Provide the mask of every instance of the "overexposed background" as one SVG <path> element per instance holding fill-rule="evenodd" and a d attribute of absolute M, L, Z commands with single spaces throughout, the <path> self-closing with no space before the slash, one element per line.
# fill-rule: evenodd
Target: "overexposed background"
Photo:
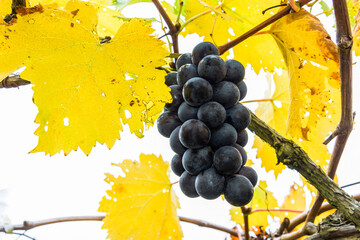
<path fill-rule="evenodd" d="M 27 154 L 37 145 L 37 138 L 33 133 L 38 126 L 33 122 L 37 113 L 37 108 L 32 102 L 32 93 L 31 86 L 24 86 L 17 89 L 0 89 L 1 114 L 0 123 L 0 212 L 1 220 L 10 220 L 12 224 L 20 223 L 25 220 L 38 220 L 48 218 L 67 216 L 100 215 L 97 211 L 100 200 L 109 186 L 104 182 L 104 173 L 113 171 L 112 163 L 117 163 L 125 159 L 138 159 L 139 153 L 162 155 L 165 160 L 170 161 L 173 155 L 167 139 L 158 134 L 156 127 L 150 128 L 143 139 L 138 139 L 126 129 L 121 138 L 110 151 L 103 145 L 97 145 L 87 158 L 81 151 L 73 152 L 65 157 L 61 154 L 50 157 L 41 153 Z M 52 239 L 82 240 L 105 239 L 106 231 L 100 230 L 102 222 L 74 222 L 49 225 L 36 228 L 26 233 L 39 240 Z M 175 190 L 180 199 L 182 209 L 178 210 L 179 215 L 198 219 L 202 219 L 232 228 L 235 224 L 230 221 L 229 211 L 230 205 L 220 199 L 210 201 L 199 198 L 195 199 L 186 198 L 181 192 L 178 185 L 174 185 Z M 339 186 L 360 181 L 359 171 L 360 167 L 360 128 L 355 124 L 338 170 Z M 245 80 L 248 87 L 248 94 L 245 100 L 261 99 L 267 85 L 264 72 L 258 76 L 254 74 L 248 65 Z M 225 238 L 227 234 L 215 230 L 203 228 L 183 222 L 184 240 L 205 239 L 212 240 Z M 277 195 L 280 199 L 288 190 L 292 182 L 288 180 L 297 174 L 290 170 L 275 181 L 271 173 L 267 175 L 263 169 L 257 168 L 260 180 L 270 180 L 270 190 L 281 190 Z M 151 17 L 158 17 L 158 13 L 151 3 L 129 7 L 126 12 L 132 16 Z M 354 65 L 354 111 L 360 112 L 360 97 L 356 92 L 360 89 L 359 78 L 359 66 Z M 196 36 L 190 36 L 186 41 L 180 36 L 180 52 L 188 52 L 203 39 Z M 327 18 L 322 14 L 321 19 L 334 39 L 333 18 Z M 250 132 L 249 142 L 246 148 L 250 159 L 255 159 L 255 151 L 251 149 L 253 138 Z M 360 184 L 345 189 L 351 194 L 360 193 Z M 0 239 L 17 239 L 19 236 L 0 233 Z M 171 181 L 177 181 L 178 177 L 172 174 Z M 258 105 L 255 103 L 247 106 L 253 109 Z M 328 146 L 331 150 L 333 142 Z"/>

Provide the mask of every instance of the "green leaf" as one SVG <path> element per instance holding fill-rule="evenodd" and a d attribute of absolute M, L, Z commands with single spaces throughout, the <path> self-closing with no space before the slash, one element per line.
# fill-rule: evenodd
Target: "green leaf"
<path fill-rule="evenodd" d="M 150 23 L 151 24 L 153 22 L 160 22 L 157 19 L 153 18 L 137 18 L 135 19 L 140 19 L 144 20 L 146 24 Z M 122 16 L 113 16 L 115 17 L 125 21 L 128 22 L 133 19 L 135 18 L 126 17 Z"/>
<path fill-rule="evenodd" d="M 328 16 L 332 14 L 333 13 L 333 9 L 329 9 L 331 8 L 322 0 L 318 3 L 320 4 L 322 9 L 325 13 L 326 16 Z"/>
<path fill-rule="evenodd" d="M 174 12 L 176 15 L 179 14 L 180 8 L 180 2 L 183 2 L 183 6 L 181 14 L 182 16 L 186 17 L 186 12 L 183 10 L 185 9 L 187 5 L 189 0 L 176 0 L 174 4 Z"/>
<path fill-rule="evenodd" d="M 113 0 L 114 7 L 115 5 L 118 9 L 120 11 L 124 8 L 130 5 L 138 3 L 147 2 L 151 2 L 151 0 Z"/>

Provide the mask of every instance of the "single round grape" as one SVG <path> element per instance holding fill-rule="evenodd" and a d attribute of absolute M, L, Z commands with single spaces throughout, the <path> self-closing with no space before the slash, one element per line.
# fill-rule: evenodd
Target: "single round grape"
<path fill-rule="evenodd" d="M 227 123 L 223 123 L 220 127 L 212 129 L 211 130 L 211 136 L 209 145 L 215 150 L 223 146 L 230 146 L 236 143 L 237 135 L 237 133 L 234 127 Z"/>
<path fill-rule="evenodd" d="M 169 140 L 171 149 L 176 153 L 182 156 L 187 149 L 181 143 L 179 139 L 179 131 L 181 126 L 179 126 L 171 133 L 170 138 Z"/>
<path fill-rule="evenodd" d="M 195 188 L 198 194 L 202 197 L 209 200 L 214 199 L 218 197 L 223 193 L 225 185 L 225 177 L 216 172 L 215 168 L 210 168 L 202 172 L 196 177 L 195 184 Z"/>
<path fill-rule="evenodd" d="M 226 68 L 227 70 L 226 75 L 224 80 L 232 82 L 237 85 L 238 84 L 244 79 L 245 73 L 245 69 L 243 65 L 239 62 L 235 60 L 226 60 L 225 62 Z"/>
<path fill-rule="evenodd" d="M 212 84 L 218 83 L 224 79 L 226 74 L 226 68 L 224 60 L 219 57 L 215 55 L 209 55 L 205 57 L 199 62 L 198 68 L 198 72 L 199 76 L 204 78 L 210 82 Z"/>
<path fill-rule="evenodd" d="M 209 147 L 203 147 L 205 148 L 195 149 L 190 149 L 186 150 L 182 158 L 182 163 L 184 168 L 188 173 L 192 175 L 196 175 L 200 173 L 202 171 L 206 169 L 210 168 L 213 162 L 213 153 Z"/>
<path fill-rule="evenodd" d="M 181 176 L 179 182 L 180 189 L 182 190 L 182 191 L 187 197 L 194 198 L 199 196 L 197 192 L 196 193 L 195 184 L 196 176 L 193 176 L 184 171 Z"/>
<path fill-rule="evenodd" d="M 209 128 L 202 122 L 198 120 L 194 119 L 190 119 L 183 123 L 180 129 L 179 133 L 179 137 L 180 141 L 185 147 L 193 149 L 196 149 L 204 147 L 209 143 L 211 135 Z"/>
<path fill-rule="evenodd" d="M 239 171 L 238 174 L 244 176 L 249 179 L 249 180 L 252 184 L 254 188 L 255 186 L 256 185 L 258 180 L 258 176 L 256 172 L 253 168 L 247 166 L 243 166 Z"/>
<path fill-rule="evenodd" d="M 199 76 L 197 71 L 197 67 L 193 64 L 186 64 L 179 68 L 177 76 L 177 81 L 178 85 L 183 86 L 188 80 L 192 78 L 197 77 Z"/>
<path fill-rule="evenodd" d="M 172 72 L 168 73 L 165 77 L 165 84 L 168 86 L 177 85 L 177 72 Z"/>
<path fill-rule="evenodd" d="M 176 64 L 176 68 L 177 70 L 181 68 L 180 67 L 186 64 L 191 64 L 192 62 L 191 57 L 191 53 L 185 53 L 183 54 L 177 59 Z"/>
<path fill-rule="evenodd" d="M 227 201 L 231 204 L 235 206 L 243 206 L 247 204 L 252 200 L 254 192 L 254 190 L 253 186 L 249 180 L 245 177 L 241 175 L 234 175 L 226 179 L 226 182 L 224 192 L 224 196 Z"/>
<path fill-rule="evenodd" d="M 213 44 L 209 42 L 201 42 L 194 47 L 191 55 L 193 64 L 198 65 L 199 63 L 205 56 L 210 55 L 219 55 L 219 52 L 216 46 Z"/>
<path fill-rule="evenodd" d="M 197 113 L 199 108 L 195 107 L 193 107 L 189 105 L 185 102 L 184 102 L 179 106 L 178 111 L 178 116 L 181 121 L 184 122 L 190 119 L 197 119 Z"/>
<path fill-rule="evenodd" d="M 182 176 L 180 175 L 186 170 L 183 168 L 182 161 L 182 157 L 180 155 L 176 154 L 175 154 L 171 160 L 171 168 L 174 173 L 178 176 Z"/>
<path fill-rule="evenodd" d="M 247 145 L 248 139 L 248 135 L 246 130 L 244 130 L 246 129 L 242 130 L 238 132 L 237 133 L 237 144 L 242 145 L 240 146 L 245 147 L 246 143 Z"/>
<path fill-rule="evenodd" d="M 173 112 L 177 112 L 179 107 L 184 100 L 183 101 L 182 92 L 182 87 L 178 85 L 173 85 L 171 86 L 170 87 L 171 91 L 170 91 L 172 98 L 172 102 L 170 103 L 166 103 L 165 106 L 165 110 L 167 110 Z"/>
<path fill-rule="evenodd" d="M 234 144 L 233 147 L 235 147 L 239 152 L 242 158 L 242 166 L 244 166 L 246 164 L 247 160 L 247 154 L 244 148 L 238 144 Z"/>
<path fill-rule="evenodd" d="M 246 108 L 240 103 L 237 104 L 231 108 L 227 109 L 227 117 L 226 122 L 230 124 L 238 131 L 240 131 L 248 127 L 250 123 L 251 119 L 251 116 L 247 108 Z"/>
<path fill-rule="evenodd" d="M 223 175 L 231 175 L 239 171 L 242 165 L 242 161 L 241 156 L 238 150 L 235 148 L 231 146 L 223 146 L 216 151 L 214 155 L 214 166 L 215 168 L 218 172 L 219 173 Z"/>
<path fill-rule="evenodd" d="M 198 107 L 207 102 L 211 100 L 213 94 L 213 90 L 211 84 L 207 81 L 204 79 L 199 77 L 195 77 L 187 81 L 183 88 L 183 97 L 186 103 L 187 103 L 192 106 L 197 107 Z"/>
<path fill-rule="evenodd" d="M 165 137 L 170 137 L 171 134 L 174 129 L 178 126 L 182 124 L 182 123 L 178 117 L 177 114 L 172 112 L 167 111 L 163 113 L 162 113 L 157 120 L 157 127 L 160 134 Z"/>
<path fill-rule="evenodd" d="M 218 102 L 223 105 L 226 109 L 232 107 L 239 102 L 240 97 L 240 93 L 238 88 L 234 83 L 227 81 L 223 81 L 218 83 L 213 86 L 213 96 L 212 100 Z"/>
<path fill-rule="evenodd" d="M 247 87 L 244 81 L 241 81 L 237 86 L 240 92 L 240 99 L 239 101 L 243 100 L 245 97 L 247 93 Z"/>
<path fill-rule="evenodd" d="M 214 128 L 218 127 L 222 124 L 223 124 L 226 118 L 226 111 L 224 107 L 220 104 L 217 102 L 212 101 L 204 104 L 200 107 L 197 113 L 197 118 L 202 121 L 210 128 Z"/>

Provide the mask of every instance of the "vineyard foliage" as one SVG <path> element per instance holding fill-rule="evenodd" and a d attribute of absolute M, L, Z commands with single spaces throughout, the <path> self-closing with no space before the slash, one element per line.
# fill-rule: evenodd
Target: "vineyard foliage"
<path fill-rule="evenodd" d="M 110 2 L 106 0 L 81 1 L 77 0 L 30 0 L 26 9 L 18 9 L 17 19 L 13 19 L 10 23 L 0 22 L 0 80 L 22 67 L 26 67 L 20 76 L 33 84 L 33 100 L 39 111 L 36 117 L 38 144 L 31 152 L 41 152 L 52 155 L 62 152 L 66 155 L 79 148 L 88 156 L 97 142 L 111 148 L 119 138 L 124 124 L 129 125 L 130 131 L 140 137 L 144 137 L 144 130 L 153 125 L 166 103 L 171 101 L 169 89 L 164 82 L 165 71 L 160 67 L 169 69 L 169 46 L 156 36 L 149 20 L 127 18 L 121 12 L 129 5 L 147 1 L 143 0 Z M 312 160 L 325 169 L 330 158 L 328 148 L 321 143 L 335 129 L 340 117 L 340 95 L 339 62 L 336 45 L 319 20 L 307 8 L 287 15 L 241 43 L 221 56 L 225 59 L 231 54 L 249 70 L 266 73 L 269 85 L 264 97 L 255 111 L 256 115 L 281 134 L 295 142 L 304 149 Z M 155 155 L 140 155 L 140 161 L 126 160 L 118 164 L 124 174 L 118 177 L 108 174 L 105 181 L 112 186 L 101 202 L 99 211 L 107 213 L 103 224 L 112 239 L 172 239 L 181 239 L 182 235 L 176 211 L 179 205 L 168 176 L 168 164 Z M 278 0 L 254 1 L 242 0 L 236 1 L 186 0 L 181 8 L 177 0 L 174 4 L 162 2 L 172 21 L 180 20 L 179 34 L 186 38 L 194 33 L 219 46 L 239 36 L 276 13 L 278 8 L 272 9 L 262 14 L 263 9 L 282 3 Z M 254 200 L 248 205 L 255 209 L 283 208 L 302 211 L 306 209 L 305 191 L 317 192 L 305 180 L 302 185 L 294 185 L 284 203 L 279 205 L 277 199 L 269 192 L 265 181 L 260 181 L 255 191 Z M 260 161 L 267 172 L 273 171 L 276 179 L 286 167 L 277 163 L 275 151 L 256 136 L 252 147 L 257 150 L 257 158 L 250 162 Z M 354 26 L 354 53 L 360 55 L 360 24 L 356 16 L 360 6 L 357 0 L 349 0 L 348 4 L 351 21 Z M 269 211 L 252 213 L 250 217 L 254 226 L 267 226 Z M 0 14 L 3 19 L 11 10 L 11 0 L 0 0 Z M 231 208 L 230 215 L 235 222 L 243 224 L 240 208 Z M 333 17 L 332 9 L 323 1 L 317 1 L 327 16 Z M 293 218 L 296 213 L 273 212 L 271 216 Z"/>
<path fill-rule="evenodd" d="M 169 178 L 169 165 L 160 157 L 153 155 L 147 155 L 141 154 L 139 162 L 127 160 L 115 165 L 122 169 L 127 177 L 116 177 L 107 173 L 106 182 L 112 185 L 112 189 L 107 191 L 107 195 L 100 203 L 99 212 L 106 212 L 103 228 L 108 229 L 110 239 L 127 239 L 132 236 L 135 239 L 181 239 L 182 235 L 179 220 L 175 211 L 179 206 L 178 199 L 173 190 Z M 145 223 L 148 227 L 144 228 Z"/>

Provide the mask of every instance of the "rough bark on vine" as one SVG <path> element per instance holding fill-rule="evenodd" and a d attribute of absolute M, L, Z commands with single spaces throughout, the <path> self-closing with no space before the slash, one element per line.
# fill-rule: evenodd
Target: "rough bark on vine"
<path fill-rule="evenodd" d="M 350 220 L 358 227 L 360 227 L 360 204 L 343 190 L 330 178 L 326 174 L 322 169 L 313 162 L 302 148 L 292 141 L 287 139 L 282 136 L 251 112 L 252 119 L 248 129 L 253 132 L 272 147 L 275 149 L 278 160 L 278 164 L 282 163 L 288 167 L 297 171 L 311 183 L 328 202 L 342 213 L 343 213 L 346 218 Z"/>

